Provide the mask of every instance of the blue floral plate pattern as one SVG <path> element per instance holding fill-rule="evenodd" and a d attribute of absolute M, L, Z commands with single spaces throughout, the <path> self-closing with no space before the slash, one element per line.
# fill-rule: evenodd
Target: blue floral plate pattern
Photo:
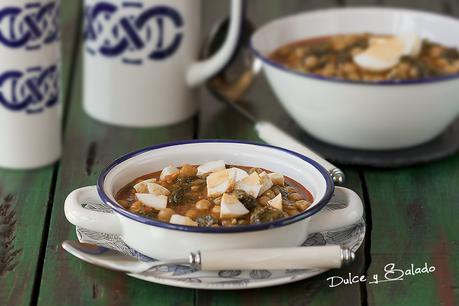
<path fill-rule="evenodd" d="M 309 278 L 317 275 L 326 271 L 325 269 L 299 269 L 277 270 L 232 270 L 210 271 L 196 271 L 185 265 L 166 264 L 157 266 L 140 274 L 127 274 L 133 277 L 155 283 L 179 287 L 199 289 L 210 289 L 227 290 L 257 288 L 284 284 Z M 364 239 L 366 229 L 363 217 L 360 221 L 351 226 L 337 230 L 311 234 L 302 246 L 315 246 L 333 244 L 338 244 L 349 248 L 355 252 L 361 245 Z M 76 231 L 79 242 L 94 244 L 100 247 L 114 250 L 127 255 L 133 256 L 142 261 L 151 261 L 155 260 L 137 252 L 125 244 L 119 236 L 96 232 L 77 227 Z M 102 204 L 86 204 L 85 208 L 107 212 L 111 212 L 110 208 Z M 345 203 L 330 202 L 324 209 L 335 210 L 345 208 Z"/>

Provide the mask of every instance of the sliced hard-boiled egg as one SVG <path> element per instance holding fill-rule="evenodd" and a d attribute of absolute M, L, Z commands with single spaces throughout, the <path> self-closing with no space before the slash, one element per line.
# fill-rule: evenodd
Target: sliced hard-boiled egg
<path fill-rule="evenodd" d="M 269 173 L 268 175 L 274 185 L 283 186 L 284 186 L 285 182 L 284 176 L 282 174 L 276 173 Z"/>
<path fill-rule="evenodd" d="M 217 160 L 219 161 L 214 161 L 208 162 L 199 166 L 197 174 L 198 176 L 209 173 L 214 172 L 225 169 L 225 164 L 223 160 Z"/>
<path fill-rule="evenodd" d="M 283 210 L 282 207 L 282 195 L 279 193 L 277 196 L 270 200 L 268 202 L 269 205 L 281 211 Z"/>
<path fill-rule="evenodd" d="M 228 169 L 229 173 L 234 172 L 235 182 L 237 182 L 243 179 L 248 176 L 247 172 L 242 169 L 236 167 L 233 167 Z"/>
<path fill-rule="evenodd" d="M 156 178 L 151 178 L 153 179 L 148 179 L 140 182 L 134 185 L 133 188 L 137 191 L 135 192 L 142 193 L 146 193 L 148 189 L 147 190 L 147 185 L 148 183 L 152 183 L 156 182 Z"/>
<path fill-rule="evenodd" d="M 220 215 L 221 218 L 230 218 L 242 216 L 248 214 L 250 211 L 240 202 L 236 196 L 232 194 L 224 193 L 221 200 Z"/>
<path fill-rule="evenodd" d="M 197 226 L 197 222 L 196 222 L 189 217 L 176 214 L 175 214 L 173 215 L 172 215 L 169 221 L 169 223 L 181 225 L 193 226 Z"/>
<path fill-rule="evenodd" d="M 164 195 L 168 196 L 170 193 L 170 191 L 166 188 L 163 186 L 156 183 L 147 183 L 148 192 L 152 194 L 159 195 Z"/>
<path fill-rule="evenodd" d="M 253 173 L 243 179 L 235 183 L 235 189 L 242 190 L 246 192 L 248 194 L 256 198 L 258 195 L 262 186 L 260 177 L 257 172 L 253 172 Z"/>
<path fill-rule="evenodd" d="M 210 197 L 219 196 L 233 188 L 235 183 L 235 173 L 231 172 L 226 169 L 211 173 L 206 179 L 207 187 L 207 195 Z"/>
<path fill-rule="evenodd" d="M 267 173 L 263 171 L 263 172 L 259 174 L 260 180 L 261 178 L 261 183 L 262 185 L 259 192 L 259 195 L 263 194 L 265 192 L 270 189 L 273 185 L 273 183 Z"/>
<path fill-rule="evenodd" d="M 136 193 L 136 198 L 145 205 L 153 208 L 157 210 L 163 209 L 167 207 L 167 203 L 168 199 L 167 196 L 163 195 L 159 195 L 147 193 Z"/>
<path fill-rule="evenodd" d="M 361 53 L 354 55 L 353 60 L 359 66 L 364 69 L 372 71 L 382 71 L 390 69 L 399 63 L 400 59 L 403 55 L 407 55 L 416 56 L 421 51 L 422 41 L 415 33 L 406 33 L 398 36 L 378 37 L 371 38 L 369 41 L 369 47 Z"/>
<path fill-rule="evenodd" d="M 166 167 L 162 170 L 162 171 L 160 175 L 160 180 L 164 181 L 166 178 L 166 177 L 179 172 L 179 169 L 171 165 Z"/>
<path fill-rule="evenodd" d="M 406 32 L 408 33 L 403 33 L 399 36 L 402 40 L 404 42 L 404 46 L 403 55 L 416 56 L 418 56 L 421 51 L 422 47 L 422 40 L 419 36 L 414 33 L 410 32 Z"/>

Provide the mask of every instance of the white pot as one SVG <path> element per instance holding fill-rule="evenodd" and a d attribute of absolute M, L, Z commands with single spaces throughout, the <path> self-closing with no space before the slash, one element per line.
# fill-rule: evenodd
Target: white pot
<path fill-rule="evenodd" d="M 355 223 L 362 217 L 363 209 L 361 199 L 352 191 L 345 188 L 335 187 L 327 171 L 318 164 L 308 158 L 288 150 L 270 146 L 234 141 L 210 140 L 196 140 L 162 145 L 147 148 L 127 155 L 116 160 L 100 175 L 97 186 L 84 187 L 71 192 L 65 202 L 65 215 L 70 222 L 81 227 L 100 232 L 120 235 L 125 243 L 142 254 L 162 260 L 184 257 L 191 252 L 199 250 L 215 250 L 241 248 L 264 248 L 298 246 L 302 244 L 310 233 L 338 228 Z M 295 180 L 307 188 L 314 197 L 313 205 L 306 211 L 294 216 L 268 223 L 242 226 L 213 228 L 185 226 L 166 223 L 141 217 L 124 209 L 116 203 L 114 196 L 118 190 L 139 176 L 158 171 L 169 165 L 179 166 L 185 163 L 198 164 L 222 158 L 228 164 L 261 167 L 283 174 Z M 102 213 L 83 208 L 80 204 L 103 201 L 113 209 L 113 213 Z M 318 213 L 334 196 L 348 204 L 346 209 Z"/>
<path fill-rule="evenodd" d="M 286 69 L 270 60 L 267 56 L 279 47 L 291 42 L 328 35 L 364 32 L 394 34 L 405 32 L 415 32 L 423 38 L 449 46 L 458 47 L 459 20 L 449 17 L 403 9 L 354 8 L 315 11 L 296 15 L 276 20 L 260 28 L 252 37 L 251 44 L 253 51 L 263 64 L 265 74 L 276 95 L 287 111 L 303 129 L 312 135 L 324 141 L 340 146 L 361 149 L 395 149 L 417 145 L 430 140 L 439 135 L 459 115 L 459 74 L 416 81 L 390 81 L 370 83 L 339 80 L 303 74 Z"/>

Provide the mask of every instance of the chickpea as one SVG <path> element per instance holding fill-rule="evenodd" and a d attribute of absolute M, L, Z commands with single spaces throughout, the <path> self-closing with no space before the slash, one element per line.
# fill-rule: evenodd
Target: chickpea
<path fill-rule="evenodd" d="M 297 201 L 302 199 L 304 198 L 300 195 L 302 194 L 296 193 L 291 193 L 288 195 L 288 199 L 293 201 Z"/>
<path fill-rule="evenodd" d="M 429 53 L 431 57 L 436 58 L 440 57 L 443 51 L 444 50 L 440 47 L 438 46 L 434 46 L 430 48 Z"/>
<path fill-rule="evenodd" d="M 187 210 L 185 214 L 187 216 L 194 220 L 195 219 L 200 215 L 200 214 L 199 210 L 193 208 L 188 210 Z"/>
<path fill-rule="evenodd" d="M 295 204 L 296 208 L 300 211 L 303 211 L 307 209 L 311 204 L 311 203 L 305 200 L 298 200 L 300 201 L 296 201 Z"/>
<path fill-rule="evenodd" d="M 327 77 L 332 77 L 335 73 L 336 70 L 334 64 L 332 63 L 328 63 L 322 70 L 320 73 L 322 76 Z"/>
<path fill-rule="evenodd" d="M 180 177 L 188 177 L 195 176 L 197 173 L 197 168 L 194 166 L 188 164 L 184 164 L 181 168 L 179 174 Z"/>
<path fill-rule="evenodd" d="M 212 204 L 210 203 L 211 202 L 205 199 L 203 199 L 198 201 L 197 201 L 195 205 L 197 209 L 202 210 L 206 210 L 210 208 Z"/>
<path fill-rule="evenodd" d="M 140 213 L 142 210 L 143 206 L 144 206 L 142 202 L 138 201 L 134 202 L 130 207 L 129 210 L 134 213 Z"/>
<path fill-rule="evenodd" d="M 443 68 L 443 72 L 447 74 L 453 74 L 457 72 L 457 68 L 453 65 L 449 65 Z"/>
<path fill-rule="evenodd" d="M 351 63 L 347 63 L 343 64 L 342 68 L 344 72 L 348 74 L 355 73 L 357 70 L 357 68 L 355 64 Z"/>
<path fill-rule="evenodd" d="M 356 47 L 351 50 L 351 55 L 354 56 L 358 54 L 363 52 L 363 49 L 358 47 Z"/>
<path fill-rule="evenodd" d="M 409 71 L 409 76 L 412 78 L 418 78 L 419 74 L 419 70 L 415 67 L 412 67 Z"/>
<path fill-rule="evenodd" d="M 348 78 L 351 80 L 356 81 L 360 80 L 360 78 L 358 74 L 356 73 L 350 73 L 349 75 L 348 73 Z"/>
<path fill-rule="evenodd" d="M 443 68 L 447 66 L 448 66 L 448 61 L 444 58 L 438 58 L 436 61 L 437 66 L 441 67 L 439 68 Z"/>
<path fill-rule="evenodd" d="M 268 205 L 268 201 L 271 200 L 269 197 L 265 196 L 261 196 L 258 200 L 258 202 L 259 204 L 264 206 Z"/>
<path fill-rule="evenodd" d="M 190 189 L 192 191 L 198 191 L 203 187 L 200 185 L 193 185 L 195 186 L 191 186 Z"/>
<path fill-rule="evenodd" d="M 295 52 L 295 56 L 300 58 L 304 56 L 305 50 L 304 48 L 296 48 L 294 52 Z"/>
<path fill-rule="evenodd" d="M 344 40 L 338 40 L 333 43 L 333 48 L 337 51 L 344 50 L 342 49 L 346 48 L 346 41 Z"/>
<path fill-rule="evenodd" d="M 214 206 L 211 211 L 211 215 L 214 217 L 218 219 L 220 218 L 220 206 Z"/>
<path fill-rule="evenodd" d="M 293 216 L 299 214 L 299 211 L 297 209 L 293 208 L 287 208 L 289 209 L 285 209 L 285 210 L 289 216 Z"/>
<path fill-rule="evenodd" d="M 203 179 L 197 179 L 193 181 L 192 183 L 193 187 L 195 185 L 203 185 L 207 182 Z"/>
<path fill-rule="evenodd" d="M 317 56 L 311 55 L 307 57 L 306 58 L 304 61 L 305 66 L 308 68 L 313 68 L 318 64 L 318 60 Z"/>
<path fill-rule="evenodd" d="M 221 221 L 222 226 L 230 226 L 232 225 L 232 221 L 230 219 L 226 219 Z"/>
<path fill-rule="evenodd" d="M 268 190 L 262 195 L 265 196 L 271 199 L 275 197 L 276 195 L 272 190 Z"/>
<path fill-rule="evenodd" d="M 173 214 L 175 214 L 175 211 L 173 209 L 169 208 L 163 208 L 165 209 L 161 209 L 158 214 L 158 219 L 162 221 L 169 222 L 170 219 Z"/>
<path fill-rule="evenodd" d="M 398 67 L 399 72 L 403 73 L 407 73 L 410 69 L 410 65 L 407 63 L 403 62 L 399 64 Z"/>
<path fill-rule="evenodd" d="M 220 205 L 221 201 L 221 197 L 218 197 L 213 200 L 213 201 L 215 205 Z"/>

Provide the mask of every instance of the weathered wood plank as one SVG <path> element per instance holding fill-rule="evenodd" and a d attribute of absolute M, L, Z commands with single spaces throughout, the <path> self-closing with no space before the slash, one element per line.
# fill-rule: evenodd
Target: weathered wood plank
<path fill-rule="evenodd" d="M 116 273 L 94 267 L 75 258 L 64 251 L 60 246 L 62 241 L 68 239 L 76 239 L 74 228 L 64 217 L 63 204 L 66 195 L 78 187 L 95 184 L 99 172 L 113 159 L 132 150 L 162 142 L 192 137 L 194 128 L 192 120 L 175 126 L 153 129 L 134 129 L 120 128 L 101 124 L 91 119 L 83 112 L 81 104 L 81 67 L 79 67 L 73 90 L 68 123 L 65 137 L 64 156 L 61 168 L 59 172 L 53 206 L 42 281 L 40 289 L 39 305 L 141 305 L 154 302 L 155 305 L 191 305 L 193 301 L 194 291 L 157 285 L 130 278 L 120 273 Z"/>
<path fill-rule="evenodd" d="M 459 206 L 459 194 L 457 190 L 459 175 L 459 155 L 446 160 L 422 166 L 390 171 L 367 170 L 364 176 L 368 187 L 369 201 L 372 208 L 371 263 L 368 271 L 369 275 L 378 274 L 380 278 L 384 278 L 384 267 L 390 263 L 394 263 L 398 269 L 408 269 L 412 265 L 422 267 L 425 263 L 436 267 L 435 273 L 412 276 L 405 276 L 403 281 L 388 282 L 375 285 L 367 284 L 368 298 L 368 305 L 456 305 L 459 301 L 459 293 L 457 289 L 459 265 L 455 257 L 459 247 L 459 237 L 457 230 L 459 223 L 452 212 L 456 211 Z M 452 15 L 457 14 L 457 1 L 396 1 L 384 0 L 385 5 L 392 5 Z"/>
<path fill-rule="evenodd" d="M 459 301 L 459 293 L 457 289 L 459 282 L 459 264 L 457 260 L 457 255 L 459 251 L 459 222 L 455 213 L 459 208 L 459 193 L 457 189 L 459 182 L 459 154 L 454 157 L 428 165 L 407 169 L 388 171 L 367 171 L 365 175 L 370 196 L 370 203 L 372 208 L 373 226 L 371 249 L 372 258 L 369 274 L 381 273 L 385 265 L 392 262 L 402 269 L 409 269 L 410 265 L 423 266 L 425 262 L 436 267 L 436 271 L 430 274 L 407 277 L 402 281 L 383 284 L 376 286 L 367 286 L 371 305 L 383 305 L 388 302 L 390 297 L 391 305 L 406 305 L 409 300 L 413 305 L 417 301 L 422 301 L 426 305 L 456 305 Z"/>
<path fill-rule="evenodd" d="M 48 210 L 50 192 L 53 186 L 53 174 L 58 165 L 54 165 L 29 171 L 16 171 L 0 170 L 0 305 L 28 305 L 34 302 L 37 293 L 34 289 L 39 279 L 41 271 L 43 250 L 41 248 L 46 231 L 46 218 Z M 68 94 L 67 85 L 71 78 L 73 56 L 77 22 L 80 1 L 73 1 L 62 7 L 61 13 L 63 62 L 61 73 L 62 89 L 61 104 L 65 104 Z"/>

